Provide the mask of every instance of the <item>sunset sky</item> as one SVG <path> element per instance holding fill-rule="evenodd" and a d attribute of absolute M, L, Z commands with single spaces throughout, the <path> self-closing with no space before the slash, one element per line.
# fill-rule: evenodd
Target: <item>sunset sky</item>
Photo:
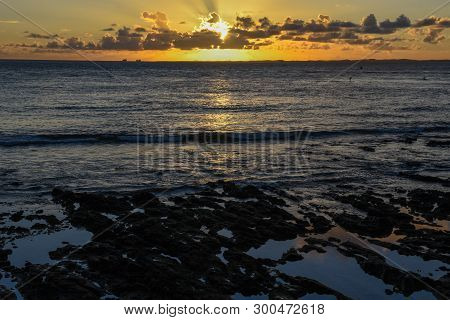
<path fill-rule="evenodd" d="M 387 59 L 450 59 L 450 1 L 434 0 L 398 0 L 394 1 L 342 0 L 338 1 L 322 0 L 280 0 L 276 1 L 262 0 L 173 0 L 169 1 L 155 0 L 74 0 L 0 0 L 0 59 L 82 59 L 105 60 L 139 59 L 147 61 L 284 60 L 333 60 L 366 58 Z"/>

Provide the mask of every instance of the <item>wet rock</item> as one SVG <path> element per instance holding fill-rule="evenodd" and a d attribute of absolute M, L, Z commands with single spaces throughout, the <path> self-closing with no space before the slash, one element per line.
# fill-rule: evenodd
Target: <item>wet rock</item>
<path fill-rule="evenodd" d="M 372 153 L 376 151 L 374 147 L 367 146 L 363 146 L 359 148 L 362 150 L 368 152 L 372 152 Z"/>
<path fill-rule="evenodd" d="M 303 260 L 304 258 L 301 254 L 297 249 L 292 248 L 285 253 L 284 253 L 282 257 L 281 262 L 296 261 Z"/>
<path fill-rule="evenodd" d="M 9 266 L 10 264 L 8 260 L 9 255 L 13 252 L 12 251 L 8 249 L 6 250 L 0 250 L 0 267 L 2 267 Z"/>
<path fill-rule="evenodd" d="M 18 222 L 22 220 L 23 218 L 23 212 L 18 212 L 16 213 L 15 213 L 10 216 L 10 220 L 13 222 Z"/>
<path fill-rule="evenodd" d="M 432 147 L 449 147 L 450 145 L 450 140 L 431 140 L 427 142 L 427 146 Z"/>
<path fill-rule="evenodd" d="M 333 225 L 329 220 L 322 216 L 312 215 L 314 216 L 310 216 L 309 221 L 310 221 L 314 228 L 314 232 L 318 233 L 319 234 L 323 234 L 327 232 L 332 229 Z"/>
<path fill-rule="evenodd" d="M 46 224 L 36 223 L 37 224 L 32 224 L 34 225 L 30 228 L 33 230 L 42 230 L 47 229 L 47 225 Z"/>
<path fill-rule="evenodd" d="M 160 200 L 152 193 L 148 190 L 144 190 L 142 191 L 134 192 L 132 195 L 131 199 L 133 204 L 137 207 L 144 208 L 160 205 Z"/>
<path fill-rule="evenodd" d="M 450 192 L 446 192 L 431 190 L 416 189 L 409 192 L 408 193 L 409 200 L 407 205 L 414 211 L 419 213 L 425 217 L 432 218 L 438 218 L 445 219 L 449 220 L 450 214 Z"/>
<path fill-rule="evenodd" d="M 255 186 L 245 186 L 241 187 L 234 183 L 230 182 L 223 182 L 223 189 L 225 194 L 231 197 L 234 197 L 238 199 L 249 199 L 253 198 L 267 201 L 275 205 L 281 206 L 285 206 L 286 202 L 282 199 L 268 195 L 263 192 Z"/>
<path fill-rule="evenodd" d="M 107 293 L 101 288 L 93 282 L 82 276 L 78 273 L 83 271 L 78 269 L 75 264 L 70 264 L 79 272 L 68 272 L 68 268 L 61 266 L 57 266 L 51 269 L 47 270 L 47 266 L 36 266 L 29 264 L 18 274 L 21 293 L 25 299 L 32 300 L 74 300 L 72 299 L 94 300 L 99 299 Z M 22 287 L 22 283 L 27 283 Z"/>
<path fill-rule="evenodd" d="M 15 293 L 4 286 L 0 285 L 0 300 L 17 300 L 17 297 Z"/>
<path fill-rule="evenodd" d="M 73 211 L 77 202 L 79 205 L 79 210 L 89 210 L 98 212 L 109 213 L 113 213 L 122 214 L 132 209 L 131 205 L 125 197 L 120 197 L 107 196 L 99 194 L 91 193 L 74 193 L 70 191 L 65 191 L 56 187 L 52 192 L 52 195 L 55 201 L 64 205 L 69 209 Z"/>
<path fill-rule="evenodd" d="M 358 216 L 349 214 L 340 214 L 335 217 L 335 222 L 344 229 L 357 234 L 367 236 L 376 237 L 380 238 L 389 236 L 393 231 L 394 225 L 390 219 L 386 219 L 373 217 L 362 218 Z"/>
<path fill-rule="evenodd" d="M 89 231 L 95 234 L 102 232 L 112 226 L 115 222 L 110 219 L 99 213 L 94 211 L 78 211 L 69 215 L 69 219 L 73 226 L 81 228 L 84 228 Z"/>

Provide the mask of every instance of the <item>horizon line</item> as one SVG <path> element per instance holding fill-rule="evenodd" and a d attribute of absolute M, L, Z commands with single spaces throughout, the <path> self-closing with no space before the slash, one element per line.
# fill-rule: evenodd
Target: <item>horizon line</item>
<path fill-rule="evenodd" d="M 319 60 L 285 60 L 281 59 L 269 60 L 181 60 L 177 61 L 169 60 L 157 60 L 151 61 L 139 60 L 130 60 L 126 59 L 120 60 L 80 60 L 72 59 L 74 60 L 66 59 L 26 59 L 0 58 L 0 62 L 49 62 L 77 62 L 114 63 L 272 63 L 276 62 L 281 63 L 296 63 L 303 62 L 301 63 L 314 62 L 388 62 L 402 62 L 400 61 L 409 62 L 450 62 L 450 59 L 364 59 L 360 60 L 356 59 L 341 59 Z"/>

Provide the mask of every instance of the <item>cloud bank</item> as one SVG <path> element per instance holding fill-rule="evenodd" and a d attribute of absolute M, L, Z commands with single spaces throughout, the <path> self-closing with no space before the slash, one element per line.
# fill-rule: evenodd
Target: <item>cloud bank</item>
<path fill-rule="evenodd" d="M 407 39 L 388 37 L 403 30 L 413 30 L 417 35 L 421 35 L 424 43 L 435 45 L 445 40 L 444 30 L 450 27 L 450 18 L 444 17 L 431 17 L 413 22 L 410 18 L 402 14 L 392 21 L 388 19 L 379 22 L 374 14 L 370 14 L 363 18 L 357 23 L 350 21 L 333 20 L 329 15 L 321 14 L 315 19 L 309 20 L 288 17 L 282 22 L 273 22 L 267 17 L 255 18 L 251 16 L 237 16 L 232 24 L 224 22 L 216 12 L 210 12 L 208 16 L 202 19 L 202 24 L 190 32 L 180 32 L 172 28 L 166 13 L 146 11 L 141 14 L 141 18 L 146 25 L 130 27 L 125 26 L 117 29 L 115 23 L 102 30 L 106 33 L 98 41 L 85 41 L 78 37 L 64 39 L 54 35 L 45 35 L 33 33 L 27 33 L 25 38 L 37 40 L 49 40 L 46 44 L 16 45 L 34 47 L 44 49 L 111 50 L 119 51 L 164 50 L 178 49 L 183 50 L 206 49 L 237 49 L 256 50 L 279 42 L 288 41 L 299 43 L 305 43 L 311 48 L 329 49 L 331 44 L 341 44 L 347 46 L 364 46 L 373 49 L 378 46 L 385 50 L 407 50 L 407 45 L 395 45 Z M 205 5 L 208 9 L 217 10 L 216 2 L 212 1 L 205 1 Z M 216 30 L 218 25 L 222 26 L 222 30 Z"/>

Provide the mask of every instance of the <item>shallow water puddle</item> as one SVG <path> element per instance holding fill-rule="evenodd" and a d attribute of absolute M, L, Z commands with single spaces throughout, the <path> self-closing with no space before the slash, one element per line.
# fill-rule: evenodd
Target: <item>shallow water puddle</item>
<path fill-rule="evenodd" d="M 12 291 L 16 296 L 19 300 L 23 300 L 23 298 L 18 289 L 17 288 L 17 284 L 12 278 L 10 274 L 2 271 L 0 269 L 0 286 L 3 286 Z M 6 297 L 0 297 L 0 299 L 4 298 Z"/>
<path fill-rule="evenodd" d="M 425 260 L 418 256 L 407 256 L 399 254 L 397 251 L 392 251 L 386 248 L 375 245 L 371 245 L 381 254 L 386 257 L 387 257 L 386 262 L 392 266 L 396 268 L 404 269 L 408 271 L 417 273 L 425 277 L 430 277 L 436 280 L 447 274 L 446 271 L 439 270 L 440 267 L 450 267 L 449 265 L 443 262 L 436 260 L 425 261 Z"/>
<path fill-rule="evenodd" d="M 67 229 L 50 234 L 44 234 L 31 236 L 16 240 L 12 243 L 6 244 L 5 249 L 11 249 L 12 253 L 9 258 L 11 264 L 16 267 L 23 267 L 27 261 L 33 264 L 52 264 L 56 262 L 49 258 L 49 252 L 53 251 L 62 246 L 64 241 L 74 245 L 82 245 L 88 242 L 92 238 L 92 233 L 84 230 L 74 229 Z"/>
<path fill-rule="evenodd" d="M 229 262 L 229 261 L 225 259 L 224 254 L 224 253 L 229 250 L 228 249 L 224 247 L 223 248 L 222 246 L 221 251 L 217 256 L 222 262 L 223 263 L 227 265 Z"/>
<path fill-rule="evenodd" d="M 297 241 L 299 239 L 294 239 L 292 240 L 284 241 L 280 241 L 270 240 L 260 247 L 258 248 L 253 248 L 249 250 L 246 254 L 251 256 L 257 259 L 265 259 L 278 260 L 282 258 L 283 254 L 292 248 L 298 246 Z"/>
<path fill-rule="evenodd" d="M 300 261 L 291 262 L 276 266 L 278 270 L 290 276 L 300 276 L 316 280 L 329 287 L 353 299 L 406 299 L 403 295 L 396 293 L 388 296 L 385 291 L 387 289 L 392 289 L 392 287 L 387 285 L 381 280 L 365 273 L 360 267 L 354 259 L 348 258 L 342 255 L 334 248 L 328 247 L 326 253 L 322 254 L 311 252 L 304 255 L 305 259 Z M 436 299 L 430 292 L 417 292 L 410 297 L 410 299 Z"/>
<path fill-rule="evenodd" d="M 233 232 L 225 228 L 217 232 L 218 235 L 225 237 L 229 239 L 233 238 Z"/>

